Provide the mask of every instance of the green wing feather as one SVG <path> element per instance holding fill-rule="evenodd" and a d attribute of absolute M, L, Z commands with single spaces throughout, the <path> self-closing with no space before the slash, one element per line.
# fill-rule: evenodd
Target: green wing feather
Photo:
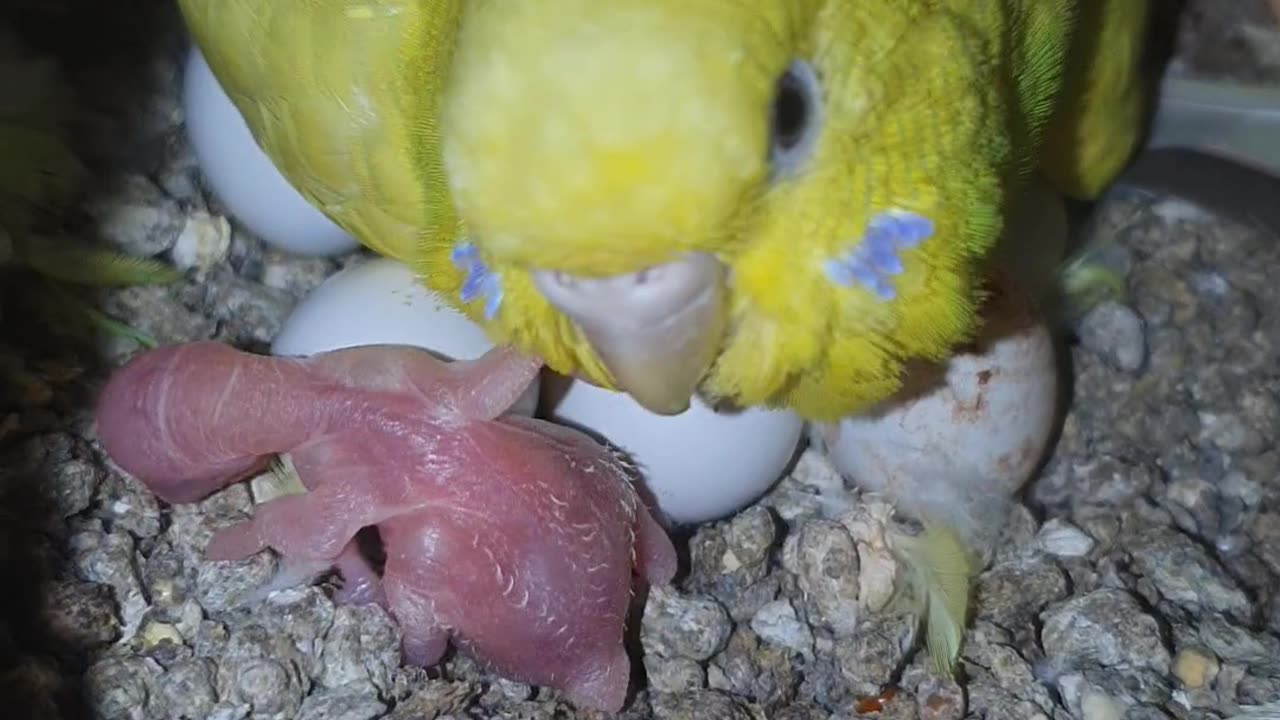
<path fill-rule="evenodd" d="M 111 334 L 127 336 L 146 346 L 154 345 L 153 339 L 97 310 L 57 283 L 94 286 L 120 286 L 169 282 L 180 277 L 176 271 L 158 260 L 128 256 L 119 252 L 31 232 L 43 218 L 54 218 L 80 190 L 88 172 L 67 140 L 67 125 L 74 108 L 74 96 L 54 59 L 29 55 L 12 34 L 0 31 L 0 270 L 32 271 L 46 282 L 34 285 L 32 299 L 66 331 L 84 331 L 83 323 Z"/>
<path fill-rule="evenodd" d="M 176 269 L 156 259 L 131 256 L 110 250 L 72 242 L 41 238 L 28 244 L 22 253 L 24 264 L 47 278 L 82 286 L 107 287 L 121 287 L 152 284 L 168 284 L 182 276 Z"/>
<path fill-rule="evenodd" d="M 0 181 L 0 226 L 13 236 L 20 236 L 39 213 L 55 209 L 74 191 L 85 176 L 85 169 L 65 140 L 66 125 L 72 103 L 71 91 L 65 83 L 59 67 L 53 59 L 28 55 L 10 33 L 0 31 Z"/>

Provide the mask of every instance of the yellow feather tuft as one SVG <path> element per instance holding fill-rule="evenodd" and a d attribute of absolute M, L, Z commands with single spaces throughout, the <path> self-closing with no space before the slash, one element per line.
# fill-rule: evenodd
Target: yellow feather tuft
<path fill-rule="evenodd" d="M 976 557 L 965 545 L 957 533 L 943 524 L 926 521 L 924 532 L 917 537 L 895 532 L 892 538 L 892 548 L 907 571 L 908 581 L 918 603 L 926 637 L 926 646 L 934 671 L 948 677 L 953 675 L 959 658 L 968 615 L 972 581 L 978 570 Z"/>

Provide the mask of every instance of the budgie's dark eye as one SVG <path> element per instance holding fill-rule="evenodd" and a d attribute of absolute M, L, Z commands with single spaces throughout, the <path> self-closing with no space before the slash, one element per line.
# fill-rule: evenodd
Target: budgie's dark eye
<path fill-rule="evenodd" d="M 809 63 L 802 61 L 793 61 L 780 76 L 771 108 L 770 129 L 770 160 L 774 177 L 790 174 L 802 168 L 812 154 L 821 124 L 821 99 L 817 75 Z"/>

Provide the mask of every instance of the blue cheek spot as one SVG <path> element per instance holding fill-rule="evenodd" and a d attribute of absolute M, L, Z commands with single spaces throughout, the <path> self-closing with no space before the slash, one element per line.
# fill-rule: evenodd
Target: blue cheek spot
<path fill-rule="evenodd" d="M 470 303 L 479 298 L 485 298 L 484 315 L 485 320 L 492 320 L 499 310 L 503 295 L 503 291 L 499 274 L 489 270 L 479 255 L 478 251 L 472 243 L 463 240 L 451 250 L 450 260 L 455 266 L 466 272 L 466 277 L 460 290 L 459 296 L 463 303 Z"/>
<path fill-rule="evenodd" d="M 934 226 L 929 219 L 915 213 L 892 211 L 879 214 L 872 218 L 857 245 L 847 253 L 824 263 L 825 273 L 832 282 L 842 287 L 859 286 L 873 293 L 882 301 L 893 300 L 897 295 L 889 280 L 904 271 L 901 255 L 902 251 L 915 247 L 934 234 Z"/>

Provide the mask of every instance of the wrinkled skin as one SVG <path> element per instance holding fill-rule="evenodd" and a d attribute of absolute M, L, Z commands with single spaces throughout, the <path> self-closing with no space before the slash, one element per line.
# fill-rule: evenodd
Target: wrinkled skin
<path fill-rule="evenodd" d="M 256 471 L 275 453 L 289 452 L 307 491 L 260 504 L 251 520 L 218 532 L 207 549 L 210 559 L 239 560 L 270 546 L 292 563 L 339 567 L 345 578 L 345 600 L 384 602 L 403 628 L 406 659 L 425 666 L 438 662 L 451 637 L 458 645 L 509 678 L 559 688 L 576 704 L 611 711 L 622 708 L 628 687 L 630 664 L 621 640 L 636 572 L 653 583 L 668 583 L 676 570 L 673 546 L 635 494 L 626 466 L 605 448 L 579 432 L 539 420 L 506 414 L 538 372 L 541 364 L 500 348 L 472 361 L 447 364 L 419 349 L 389 346 L 353 348 L 300 359 L 259 357 L 216 343 L 203 342 L 154 350 L 133 360 L 113 377 L 101 396 L 97 422 L 102 445 L 115 462 L 169 503 L 193 502 Z M 386 566 L 380 578 L 355 550 L 354 536 L 365 526 L 377 526 L 387 552 Z"/>

